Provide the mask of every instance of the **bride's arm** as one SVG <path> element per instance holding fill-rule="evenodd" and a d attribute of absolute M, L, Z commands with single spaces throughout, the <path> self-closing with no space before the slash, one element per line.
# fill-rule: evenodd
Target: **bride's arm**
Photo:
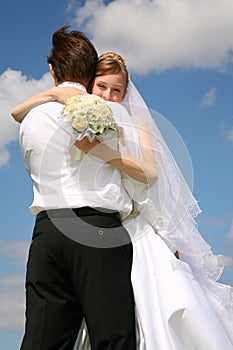
<path fill-rule="evenodd" d="M 20 123 L 21 123 L 24 118 L 29 111 L 33 108 L 39 105 L 47 102 L 56 101 L 62 103 L 64 103 L 69 97 L 80 94 L 84 94 L 87 93 L 83 91 L 74 87 L 61 87 L 57 86 L 40 93 L 34 95 L 15 107 L 11 112 L 11 114 L 16 121 Z"/>
<path fill-rule="evenodd" d="M 139 139 L 141 154 L 142 158 L 146 161 L 153 161 L 157 163 L 156 156 L 154 150 L 153 144 L 151 136 L 151 132 L 148 130 L 147 126 L 143 124 L 142 126 L 138 127 L 139 131 L 138 133 L 139 135 Z"/>
<path fill-rule="evenodd" d="M 158 171 L 157 167 L 157 163 L 154 157 L 151 152 L 144 150 L 146 154 L 146 159 L 138 158 L 134 157 L 130 155 L 121 154 L 120 152 L 109 147 L 104 143 L 97 140 L 90 142 L 86 136 L 81 140 L 75 142 L 76 147 L 85 153 L 89 153 L 107 162 L 121 171 L 125 172 L 128 175 L 138 181 L 147 184 L 154 184 L 157 180 Z"/>
<path fill-rule="evenodd" d="M 141 152 L 143 156 L 144 160 L 148 160 L 148 156 L 150 158 L 151 156 L 155 158 L 156 159 L 155 153 L 153 149 L 153 145 L 150 132 L 146 126 L 145 124 L 144 126 L 139 129 L 139 137 L 141 148 Z M 174 253 L 175 256 L 178 260 L 179 258 L 179 252 L 176 250 Z M 143 148 L 142 146 L 143 144 Z"/>
<path fill-rule="evenodd" d="M 109 147 L 104 143 L 100 142 L 97 140 L 90 142 L 86 136 L 81 140 L 75 142 L 76 147 L 85 153 L 89 153 L 101 159 L 115 167 L 119 170 L 122 171 L 134 179 L 145 184 L 153 184 L 157 182 L 158 176 L 158 170 L 156 156 L 154 151 L 153 146 L 152 140 L 149 132 L 145 125 L 138 127 L 138 131 L 140 151 L 140 156 L 136 157 L 129 154 L 123 154 L 120 152 Z"/>

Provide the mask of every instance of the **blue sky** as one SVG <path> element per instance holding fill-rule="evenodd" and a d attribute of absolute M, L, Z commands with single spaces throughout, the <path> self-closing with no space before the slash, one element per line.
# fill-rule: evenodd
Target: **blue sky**
<path fill-rule="evenodd" d="M 0 39 L 1 46 L 0 65 L 0 100 L 1 108 L 0 131 L 0 181 L 1 203 L 0 246 L 0 347 L 9 350 L 18 349 L 23 332 L 24 306 L 23 288 L 27 250 L 31 235 L 34 219 L 28 210 L 32 197 L 31 183 L 25 170 L 18 144 L 18 125 L 10 118 L 10 110 L 21 100 L 52 85 L 46 62 L 51 45 L 51 34 L 62 25 L 71 24 L 72 28 L 82 30 L 92 39 L 100 54 L 106 51 L 116 51 L 126 58 L 131 77 L 146 101 L 149 107 L 161 113 L 175 128 L 185 143 L 192 161 L 194 181 L 194 194 L 202 209 L 202 213 L 198 219 L 199 230 L 211 245 L 214 252 L 225 256 L 226 268 L 221 280 L 233 285 L 233 187 L 232 183 L 233 167 L 233 101 L 232 97 L 233 85 L 232 53 L 233 47 L 233 27 L 232 18 L 233 4 L 226 0 L 192 0 L 188 1 L 174 0 L 143 1 L 137 0 L 91 1 L 57 0 L 55 3 L 43 0 L 36 2 L 25 0 L 18 2 L 9 0 L 1 4 Z"/>

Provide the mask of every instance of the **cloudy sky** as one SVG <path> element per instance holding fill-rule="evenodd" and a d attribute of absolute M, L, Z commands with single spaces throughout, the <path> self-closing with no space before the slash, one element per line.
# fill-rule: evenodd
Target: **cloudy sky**
<path fill-rule="evenodd" d="M 22 337 L 24 317 L 24 294 L 23 285 L 27 252 L 34 220 L 28 209 L 32 198 L 31 184 L 23 164 L 18 144 L 18 125 L 10 118 L 10 109 L 25 98 L 52 85 L 46 62 L 46 58 L 50 49 L 52 33 L 61 26 L 70 24 L 72 28 L 82 30 L 91 38 L 100 54 L 106 51 L 116 51 L 126 59 L 132 80 L 138 88 L 149 106 L 163 115 L 177 131 L 186 146 L 192 161 L 194 184 L 193 192 L 203 210 L 198 220 L 199 230 L 212 246 L 214 252 L 225 256 L 226 268 L 221 281 L 233 284 L 233 188 L 232 184 L 233 166 L 233 101 L 232 97 L 233 85 L 233 23 L 232 19 L 233 5 L 232 0 L 130 0 L 93 1 L 58 0 L 54 2 L 45 1 L 33 2 L 28 0 L 16 1 L 9 0 L 1 4 L 0 39 L 1 46 L 0 65 L 0 179 L 1 201 L 0 246 L 0 347 L 9 350 L 18 349 Z"/>

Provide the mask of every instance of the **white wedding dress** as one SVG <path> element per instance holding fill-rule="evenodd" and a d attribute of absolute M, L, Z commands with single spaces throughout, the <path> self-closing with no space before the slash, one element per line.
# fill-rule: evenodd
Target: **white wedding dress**
<path fill-rule="evenodd" d="M 216 282 L 224 269 L 220 256 L 215 256 L 208 244 L 199 233 L 194 219 L 201 211 L 155 122 L 164 123 L 164 118 L 154 111 L 149 111 L 135 87 L 130 83 L 126 107 L 131 115 L 130 120 L 120 120 L 124 136 L 119 141 L 119 148 L 122 153 L 128 153 L 140 158 L 140 130 L 144 129 L 151 138 L 158 165 L 158 180 L 155 185 L 144 185 L 123 174 L 125 186 L 133 198 L 135 212 L 130 218 L 123 220 L 123 224 L 131 236 L 133 244 L 133 261 L 131 277 L 135 299 L 136 309 L 140 332 L 140 350 L 233 350 L 233 287 Z M 173 253 L 177 249 L 181 259 L 177 259 Z"/>
<path fill-rule="evenodd" d="M 151 228 L 145 235 L 133 242 L 133 252 L 132 281 L 135 298 L 136 308 L 140 329 L 140 350 L 233 350 L 233 345 L 223 326 L 213 305 L 218 303 L 213 294 L 207 298 L 205 291 L 195 278 L 188 264 L 176 258 L 163 241 Z M 221 303 L 217 307 L 221 309 Z M 211 304 L 211 296 L 213 299 Z"/>
<path fill-rule="evenodd" d="M 198 232 L 194 219 L 200 212 L 198 205 L 184 179 L 155 123 L 134 86 L 130 82 L 129 91 L 131 105 L 126 106 L 131 116 L 140 116 L 136 121 L 131 118 L 125 119 L 119 115 L 119 120 L 115 121 L 121 127 L 122 137 L 118 137 L 119 150 L 124 154 L 129 154 L 140 158 L 139 128 L 145 128 L 150 131 L 159 168 L 159 174 L 157 183 L 151 186 L 140 183 L 123 174 L 124 185 L 134 203 L 134 212 L 128 217 L 123 220 L 123 225 L 130 234 L 133 245 L 133 261 L 131 277 L 135 299 L 136 314 L 139 328 L 138 350 L 233 350 L 233 287 L 216 282 L 224 269 L 218 256 L 213 255 L 211 248 Z M 80 336 L 77 350 L 90 350 L 87 333 L 85 327 Z M 180 259 L 177 259 L 173 253 L 175 249 L 179 251 Z M 143 120 L 142 126 L 139 124 Z"/>
<path fill-rule="evenodd" d="M 139 331 L 137 350 L 233 350 L 233 334 L 232 313 L 227 312 L 215 292 L 219 284 L 209 285 L 206 280 L 199 284 L 187 263 L 177 259 L 157 233 L 150 226 L 139 217 L 125 223 L 128 231 L 146 229 L 146 234 L 133 241 L 133 261 L 131 277 L 134 293 L 136 308 L 136 314 Z M 84 327 L 80 336 L 77 350 L 91 350 L 87 332 Z"/>

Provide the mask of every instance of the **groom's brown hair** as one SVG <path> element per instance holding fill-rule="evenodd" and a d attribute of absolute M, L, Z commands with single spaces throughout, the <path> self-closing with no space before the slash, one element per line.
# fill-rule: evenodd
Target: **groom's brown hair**
<path fill-rule="evenodd" d="M 52 37 L 52 49 L 47 59 L 47 62 L 52 65 L 53 70 L 55 75 L 56 83 L 61 83 L 65 81 L 70 81 L 82 83 L 87 85 L 94 75 L 97 62 L 98 62 L 98 56 L 96 51 L 93 45 L 83 32 L 77 31 L 75 30 L 68 32 L 69 26 L 64 26 L 55 32 Z"/>

